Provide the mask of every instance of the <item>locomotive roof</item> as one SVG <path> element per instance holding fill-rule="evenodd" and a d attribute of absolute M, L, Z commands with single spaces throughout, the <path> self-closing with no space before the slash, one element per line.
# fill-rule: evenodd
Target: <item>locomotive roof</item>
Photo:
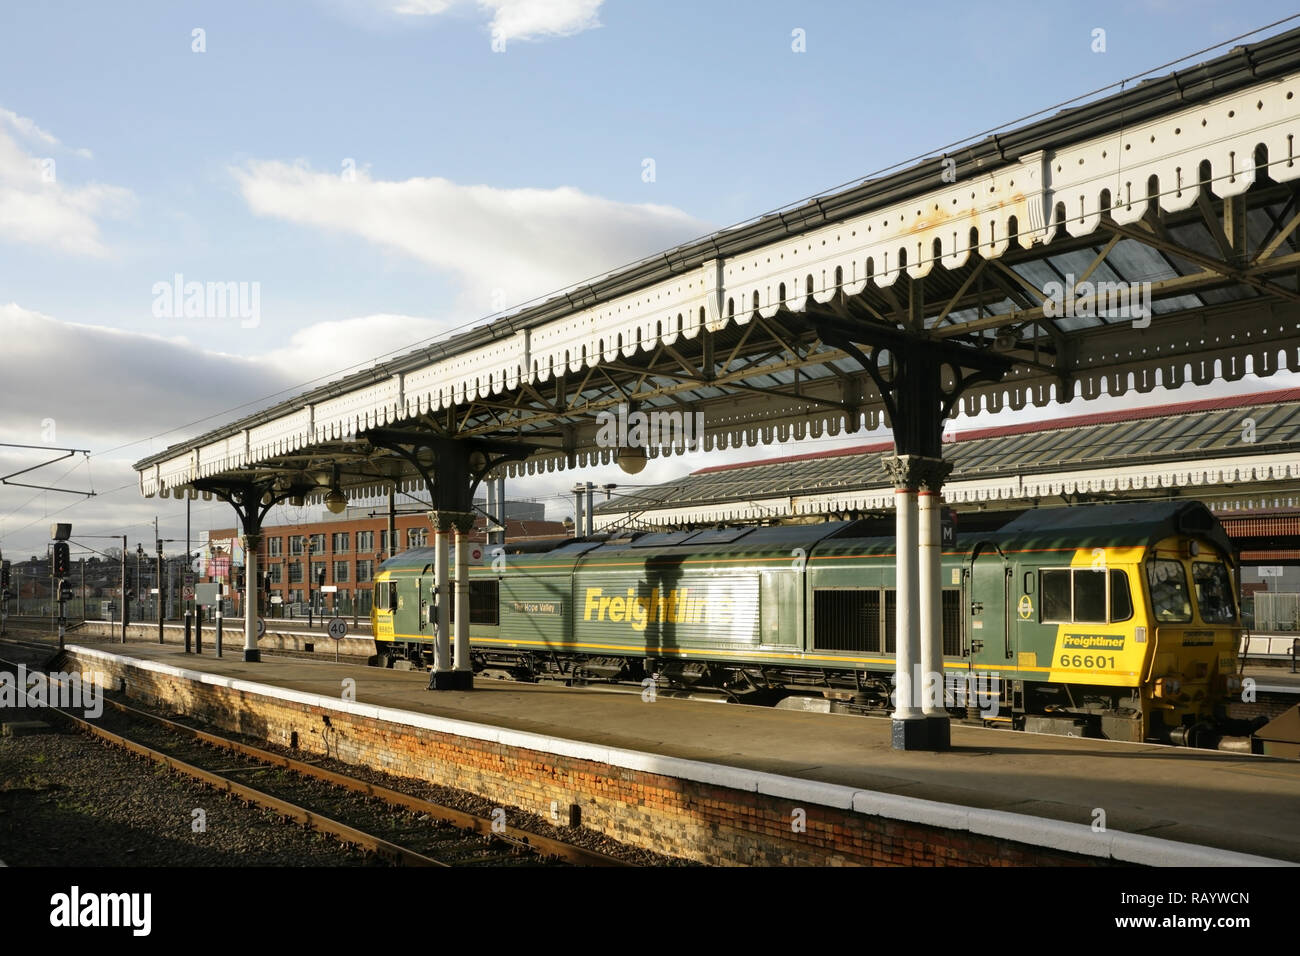
<path fill-rule="evenodd" d="M 997 535 L 1025 546 L 1039 546 L 1067 542 L 1076 547 L 1150 544 L 1174 535 L 1191 535 L 1207 538 L 1225 554 L 1232 555 L 1235 549 L 1220 523 L 1203 503 L 1196 501 L 1158 501 L 1094 504 L 1060 508 L 1039 509 L 1022 512 L 999 529 Z"/>
<path fill-rule="evenodd" d="M 957 551 L 991 538 L 1019 547 L 1147 545 L 1174 535 L 1189 534 L 1207 538 L 1228 555 L 1235 549 L 1214 515 L 1196 500 L 1091 504 L 1003 513 L 956 513 Z M 718 553 L 754 555 L 798 548 L 828 550 L 849 547 L 860 548 L 866 540 L 892 549 L 895 522 L 892 515 L 855 520 L 792 525 L 715 527 L 679 531 L 642 533 L 616 538 L 583 538 L 506 547 L 506 555 L 529 554 L 551 563 L 575 563 L 585 555 L 597 557 L 619 553 L 648 558 L 657 553 Z M 380 570 L 422 568 L 435 562 L 435 548 L 425 547 L 407 550 L 382 563 Z"/>

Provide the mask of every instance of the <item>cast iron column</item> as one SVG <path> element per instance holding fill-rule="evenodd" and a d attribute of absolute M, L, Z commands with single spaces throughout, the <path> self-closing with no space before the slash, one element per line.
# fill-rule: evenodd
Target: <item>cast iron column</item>
<path fill-rule="evenodd" d="M 474 514 L 462 514 L 455 517 L 455 632 L 453 685 L 458 689 L 473 689 L 473 669 L 470 654 L 469 534 L 474 524 Z"/>
<path fill-rule="evenodd" d="M 927 748 L 926 721 L 919 705 L 920 625 L 918 612 L 919 595 L 917 539 L 918 535 L 917 496 L 919 481 L 915 456 L 902 455 L 885 459 L 885 466 L 895 485 L 896 531 L 896 665 L 895 680 L 896 706 L 892 716 L 891 742 L 894 749 L 913 750 Z"/>
<path fill-rule="evenodd" d="M 920 600 L 921 673 L 923 680 L 922 708 L 927 724 L 927 736 L 930 749 L 947 749 L 950 744 L 950 721 L 944 698 L 943 620 L 942 609 L 942 485 L 953 465 L 940 459 L 918 458 L 917 463 L 922 489 L 919 493 Z"/>
<path fill-rule="evenodd" d="M 258 567 L 258 551 L 263 537 L 260 532 L 242 534 L 241 539 L 245 552 L 244 649 L 244 661 L 249 662 L 260 662 L 260 651 L 257 645 L 258 602 L 259 598 L 256 584 Z"/>
<path fill-rule="evenodd" d="M 435 530 L 435 585 L 437 628 L 435 638 L 434 670 L 428 687 L 435 690 L 454 689 L 454 679 L 452 674 L 451 648 L 449 639 L 451 599 L 448 575 L 448 533 L 451 527 L 450 516 L 442 512 L 430 512 L 429 516 Z"/>

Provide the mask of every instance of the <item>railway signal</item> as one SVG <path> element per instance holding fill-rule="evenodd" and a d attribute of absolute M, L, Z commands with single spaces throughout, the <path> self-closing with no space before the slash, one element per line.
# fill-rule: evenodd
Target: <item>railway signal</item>
<path fill-rule="evenodd" d="M 52 573 L 55 578 L 63 578 L 69 576 L 70 550 L 66 541 L 58 541 L 53 544 L 52 555 Z"/>

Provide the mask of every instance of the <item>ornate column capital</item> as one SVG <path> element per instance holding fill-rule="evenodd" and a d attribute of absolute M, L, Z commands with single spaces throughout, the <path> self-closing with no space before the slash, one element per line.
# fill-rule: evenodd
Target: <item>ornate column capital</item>
<path fill-rule="evenodd" d="M 473 512 L 451 511 L 428 511 L 428 518 L 434 529 L 444 533 L 453 530 L 466 535 L 473 528 L 478 516 Z"/>
<path fill-rule="evenodd" d="M 883 464 L 897 490 L 915 491 L 922 487 L 933 492 L 939 492 L 953 468 L 953 464 L 942 459 L 913 455 L 885 456 Z"/>
<path fill-rule="evenodd" d="M 240 535 L 240 540 L 246 551 L 251 551 L 255 552 L 260 546 L 264 537 L 263 533 L 259 531 L 256 533 L 248 533 Z"/>

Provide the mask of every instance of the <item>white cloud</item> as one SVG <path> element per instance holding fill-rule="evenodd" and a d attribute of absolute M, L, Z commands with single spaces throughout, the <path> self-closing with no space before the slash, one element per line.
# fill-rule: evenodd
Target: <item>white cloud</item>
<path fill-rule="evenodd" d="M 50 147 L 61 148 L 62 144 L 54 135 L 38 127 L 34 121 L 4 108 L 0 108 L 0 122 L 6 122 L 19 133 L 27 138 L 36 140 Z M 89 149 L 81 148 L 73 148 L 72 152 L 79 157 L 89 159 L 94 156 Z"/>
<path fill-rule="evenodd" d="M 452 5 L 452 0 L 389 0 L 389 5 L 393 13 L 403 15 L 423 16 L 434 15 L 444 12 Z"/>
<path fill-rule="evenodd" d="M 529 40 L 550 37 L 566 37 L 601 26 L 597 15 L 604 0 L 475 0 L 479 11 L 492 16 L 489 27 L 493 34 L 510 40 Z M 440 15 L 456 8 L 469 7 L 469 0 L 370 0 L 380 11 L 391 15 L 411 17 L 428 17 Z"/>
<path fill-rule="evenodd" d="M 546 36 L 569 36 L 600 26 L 598 12 L 603 0 L 478 0 L 479 6 L 494 13 L 490 28 L 494 34 L 510 39 L 534 39 Z"/>
<path fill-rule="evenodd" d="M 109 254 L 100 237 L 98 218 L 121 214 L 133 199 L 133 193 L 125 188 L 94 183 L 83 186 L 67 186 L 59 178 L 56 158 L 29 154 L 8 131 L 6 126 L 45 146 L 56 147 L 60 144 L 53 135 L 41 129 L 31 120 L 6 110 L 0 110 L 0 236 L 9 241 L 52 247 L 73 254 L 101 257 Z"/>
<path fill-rule="evenodd" d="M 390 314 L 376 314 L 318 323 L 295 331 L 286 346 L 267 352 L 261 359 L 284 376 L 299 382 L 305 369 L 311 369 L 313 374 L 360 370 L 353 362 L 367 367 L 382 353 L 391 358 L 412 351 L 418 343 L 441 337 L 466 323 L 457 320 Z"/>
<path fill-rule="evenodd" d="M 614 202 L 567 186 L 551 189 L 502 189 L 484 185 L 466 186 L 440 178 L 418 178 L 390 182 L 373 180 L 361 169 L 353 180 L 277 161 L 259 161 L 232 169 L 248 205 L 256 214 L 352 234 L 458 275 L 465 286 L 466 308 L 478 315 L 561 288 L 710 231 L 710 226 L 671 206 Z"/>

